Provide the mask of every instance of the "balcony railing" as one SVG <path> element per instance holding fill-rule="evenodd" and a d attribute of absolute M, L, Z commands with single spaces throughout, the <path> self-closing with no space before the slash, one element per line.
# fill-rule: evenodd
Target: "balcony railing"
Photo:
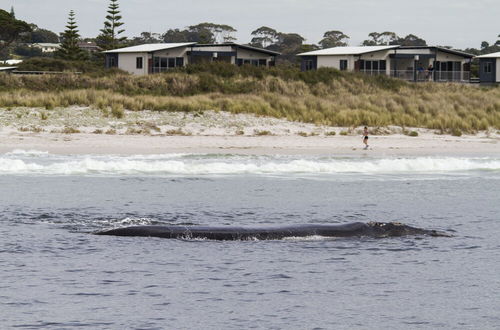
<path fill-rule="evenodd" d="M 387 74 L 386 70 L 360 70 L 360 72 L 361 72 L 368 75 L 374 75 L 372 76 L 379 75 L 387 75 Z"/>
<path fill-rule="evenodd" d="M 170 70 L 174 69 L 174 67 L 152 67 L 151 70 L 152 68 L 152 73 L 159 73 L 166 72 Z"/>

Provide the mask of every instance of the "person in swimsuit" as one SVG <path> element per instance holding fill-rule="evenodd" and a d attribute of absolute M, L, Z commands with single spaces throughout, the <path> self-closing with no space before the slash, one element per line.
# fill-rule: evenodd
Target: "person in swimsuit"
<path fill-rule="evenodd" d="M 363 133 L 364 138 L 363 136 L 363 143 L 365 144 L 365 148 L 363 149 L 368 149 L 369 145 L 368 144 L 368 129 L 365 125 Z"/>

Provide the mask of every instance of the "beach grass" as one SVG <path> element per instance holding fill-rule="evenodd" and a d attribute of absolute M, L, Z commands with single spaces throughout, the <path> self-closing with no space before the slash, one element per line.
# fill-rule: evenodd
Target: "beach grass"
<path fill-rule="evenodd" d="M 50 116 L 50 109 L 75 105 L 96 107 L 116 118 L 122 118 L 125 114 L 124 110 L 141 111 L 141 110 L 199 112 L 207 110 L 226 111 L 233 113 L 246 113 L 330 126 L 349 127 L 361 126 L 382 127 L 391 125 L 435 129 L 449 133 L 470 133 L 491 128 L 500 129 L 500 88 L 489 88 L 460 84 L 424 82 L 416 84 L 386 77 L 371 77 L 360 74 L 342 72 L 332 69 L 323 69 L 313 72 L 301 72 L 294 67 L 274 68 L 239 67 L 218 65 L 193 66 L 185 69 L 167 73 L 140 77 L 122 74 L 99 76 L 73 74 L 32 76 L 0 75 L 0 107 L 43 107 Z"/>

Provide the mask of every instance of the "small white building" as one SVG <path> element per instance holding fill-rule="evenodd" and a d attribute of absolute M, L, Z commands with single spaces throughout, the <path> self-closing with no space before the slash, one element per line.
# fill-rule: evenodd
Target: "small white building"
<path fill-rule="evenodd" d="M 500 84 L 500 52 L 495 52 L 497 53 L 493 53 L 477 56 L 479 60 L 480 65 L 479 66 L 479 75 L 481 84 Z"/>
<path fill-rule="evenodd" d="M 279 53 L 263 49 L 233 43 L 219 44 L 199 44 L 193 42 L 189 43 L 174 43 L 146 44 L 105 51 L 106 59 L 105 64 L 107 68 L 116 67 L 133 74 L 140 75 L 163 72 L 173 68 L 186 66 L 188 64 L 194 64 L 206 62 L 225 62 L 240 66 L 246 64 L 258 66 L 271 66 L 275 65 L 275 58 Z"/>
<path fill-rule="evenodd" d="M 61 44 L 59 43 L 34 43 L 30 45 L 33 47 L 41 49 L 42 53 L 52 53 L 56 51 L 60 48 Z"/>
<path fill-rule="evenodd" d="M 371 75 L 386 75 L 412 81 L 423 81 L 427 80 L 438 81 L 455 81 L 466 82 L 470 80 L 470 62 L 474 56 L 463 52 L 440 47 L 405 47 L 397 45 L 382 46 L 337 47 L 319 50 L 298 54 L 302 59 L 301 68 L 305 71 L 326 67 L 334 68 L 345 71 L 356 71 Z"/>

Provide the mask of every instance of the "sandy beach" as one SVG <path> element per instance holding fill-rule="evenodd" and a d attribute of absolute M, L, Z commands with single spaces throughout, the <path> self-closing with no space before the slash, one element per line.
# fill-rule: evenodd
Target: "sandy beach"
<path fill-rule="evenodd" d="M 46 151 L 56 154 L 124 154 L 206 153 L 257 154 L 351 155 L 396 156 L 400 155 L 417 156 L 433 155 L 456 156 L 500 156 L 500 136 L 497 131 L 481 132 L 475 135 L 452 136 L 426 129 L 406 128 L 406 131 L 417 131 L 419 136 L 413 137 L 403 134 L 402 127 L 371 128 L 372 134 L 369 141 L 370 148 L 364 151 L 361 139 L 361 127 L 349 128 L 319 126 L 245 114 L 234 115 L 222 112 L 207 111 L 198 113 L 160 112 L 141 111 L 137 112 L 126 111 L 123 118 L 112 118 L 98 110 L 85 107 L 74 107 L 50 110 L 21 108 L 0 110 L 0 152 L 4 153 L 17 149 Z"/>

